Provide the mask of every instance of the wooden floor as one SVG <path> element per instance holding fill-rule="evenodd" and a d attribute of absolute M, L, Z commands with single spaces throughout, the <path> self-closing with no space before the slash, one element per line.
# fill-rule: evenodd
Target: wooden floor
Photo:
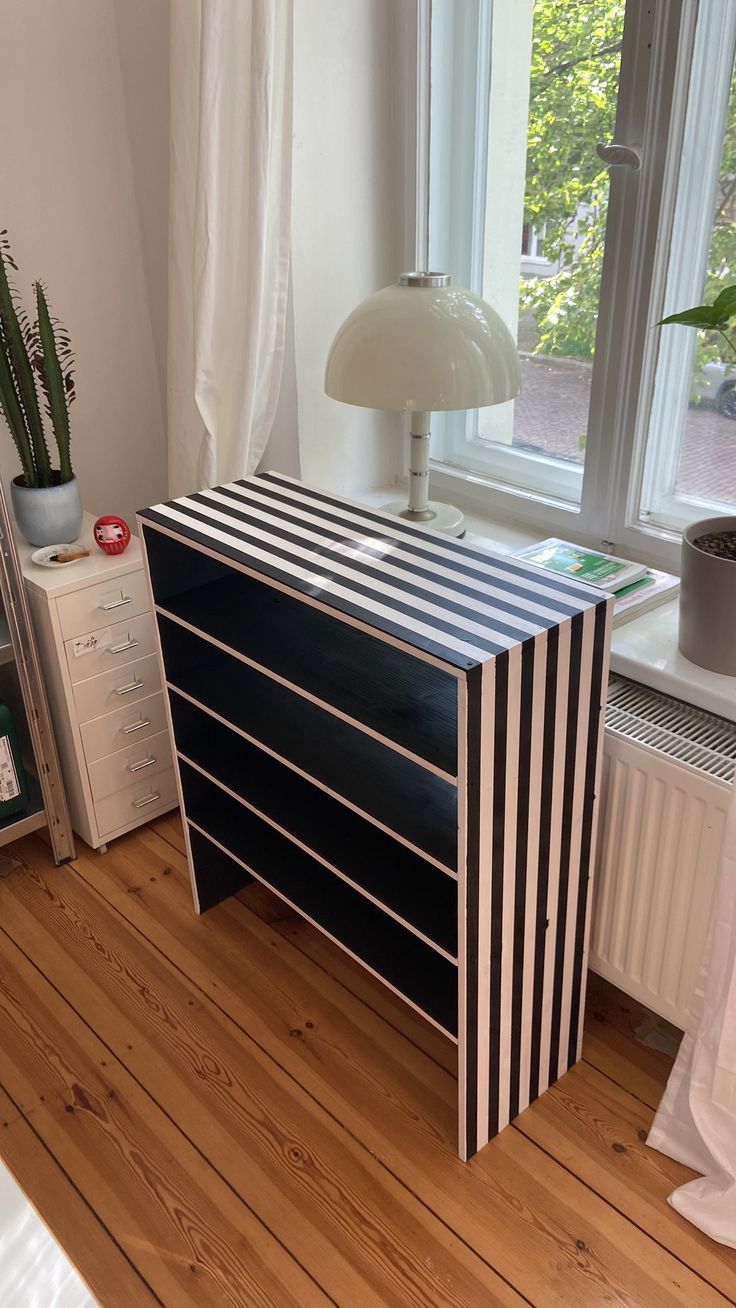
<path fill-rule="evenodd" d="M 669 1056 L 641 1042 L 645 1012 L 591 978 L 584 1060 L 465 1167 L 454 1156 L 453 1048 L 310 928 L 255 886 L 198 920 L 192 913 L 179 822 L 169 817 L 114 843 L 105 857 L 82 851 L 72 866 L 56 870 L 41 839 L 31 836 L 15 847 L 27 864 L 0 883 L 0 1145 L 2 1157 L 104 1308 L 340 1305 L 349 1308 L 515 1305 L 671 1308 L 735 1302 L 736 1255 L 702 1236 L 666 1205 L 666 1195 L 691 1174 L 643 1144 L 670 1065 Z"/>

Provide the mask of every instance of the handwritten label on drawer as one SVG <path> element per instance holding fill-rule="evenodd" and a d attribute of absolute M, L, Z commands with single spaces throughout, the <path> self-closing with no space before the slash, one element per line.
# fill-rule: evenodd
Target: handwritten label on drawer
<path fill-rule="evenodd" d="M 74 658 L 78 658 L 94 652 L 99 648 L 104 647 L 112 642 L 112 628 L 108 627 L 73 639 L 73 650 Z"/>

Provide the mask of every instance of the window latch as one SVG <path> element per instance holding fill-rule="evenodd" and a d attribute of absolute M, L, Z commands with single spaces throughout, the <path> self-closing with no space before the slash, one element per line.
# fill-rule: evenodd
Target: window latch
<path fill-rule="evenodd" d="M 608 166 L 626 166 L 635 171 L 641 167 L 641 149 L 637 146 L 629 146 L 614 142 L 606 143 L 601 142 L 596 145 L 596 152 L 599 158 Z"/>

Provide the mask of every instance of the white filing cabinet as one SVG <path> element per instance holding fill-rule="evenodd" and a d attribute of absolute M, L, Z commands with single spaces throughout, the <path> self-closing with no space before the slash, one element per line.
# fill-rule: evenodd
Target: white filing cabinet
<path fill-rule="evenodd" d="M 18 544 L 60 755 L 74 831 L 95 848 L 103 847 L 107 841 L 176 806 L 178 800 L 155 642 L 154 624 L 138 540 L 134 537 L 123 555 L 105 556 L 92 539 L 93 515 L 85 514 L 80 540 L 91 556 L 55 570 L 31 562 L 32 546 Z"/>

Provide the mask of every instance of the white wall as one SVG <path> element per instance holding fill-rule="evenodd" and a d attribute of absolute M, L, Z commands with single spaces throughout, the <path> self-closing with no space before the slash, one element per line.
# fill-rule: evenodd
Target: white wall
<path fill-rule="evenodd" d="M 68 326 L 77 359 L 77 400 L 72 408 L 72 456 L 86 509 L 96 512 L 119 512 L 129 519 L 137 508 L 162 498 L 166 494 L 163 363 L 165 357 L 168 110 L 168 0 L 0 0 L 4 71 L 0 80 L 0 121 L 3 127 L 0 155 L 0 227 L 7 227 L 19 267 L 18 286 L 29 306 L 33 278 L 44 279 L 53 309 Z M 15 452 L 4 426 L 0 434 L 0 467 L 7 482 L 17 471 Z"/>
<path fill-rule="evenodd" d="M 397 75 L 396 25 L 414 6 L 414 0 L 296 0 L 295 15 L 293 226 L 292 253 L 296 380 L 302 477 L 306 480 L 347 494 L 394 480 L 397 458 L 396 415 L 341 404 L 324 395 L 324 369 L 331 341 L 342 321 L 362 298 L 394 280 L 404 268 L 403 229 L 405 194 L 398 148 L 397 120 L 402 111 Z M 409 64 L 407 79 L 414 77 L 414 65 Z"/>
<path fill-rule="evenodd" d="M 47 284 L 52 305 L 70 331 L 77 358 L 77 400 L 72 410 L 73 459 L 86 508 L 131 516 L 136 508 L 166 496 L 165 377 L 167 312 L 168 172 L 168 0 L 0 0 L 0 22 L 5 56 L 0 95 L 3 146 L 0 152 L 0 226 L 8 227 L 18 262 L 24 299 L 39 275 Z M 293 338 L 289 334 L 279 408 L 263 464 L 299 475 L 299 462 L 304 479 L 348 493 L 392 481 L 401 458 L 396 416 L 343 405 L 324 396 L 323 377 L 328 348 L 340 322 L 362 297 L 392 281 L 414 260 L 403 236 L 413 187 L 399 151 L 400 123 L 412 96 L 415 49 L 400 43 L 412 29 L 416 0 L 296 0 L 295 51 L 293 233 Z M 0 429 L 0 468 L 7 482 L 18 465 L 9 436 Z"/>
<path fill-rule="evenodd" d="M 298 436 L 298 412 L 293 299 L 293 289 L 290 283 L 288 296 L 283 368 L 277 409 L 266 449 L 259 465 L 259 471 L 277 471 L 296 478 L 301 477 L 301 465 Z"/>

